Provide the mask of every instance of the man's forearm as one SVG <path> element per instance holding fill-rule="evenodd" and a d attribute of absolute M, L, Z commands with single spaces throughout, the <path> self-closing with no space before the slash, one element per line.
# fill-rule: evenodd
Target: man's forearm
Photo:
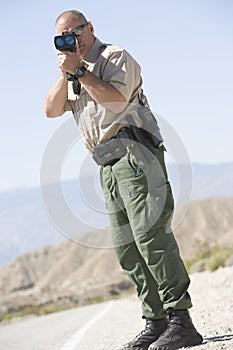
<path fill-rule="evenodd" d="M 114 112 L 119 113 L 123 111 L 126 106 L 126 101 L 123 95 L 112 85 L 108 82 L 104 81 L 97 77 L 92 73 L 86 71 L 85 75 L 79 80 L 85 89 L 94 100 L 98 103 L 105 106 L 106 108 L 111 110 Z"/>
<path fill-rule="evenodd" d="M 44 111 L 46 116 L 51 118 L 60 116 L 61 115 L 65 112 L 65 104 L 67 99 L 68 83 L 68 82 L 65 75 L 61 75 L 55 84 L 50 89 L 45 97 L 44 107 Z"/>

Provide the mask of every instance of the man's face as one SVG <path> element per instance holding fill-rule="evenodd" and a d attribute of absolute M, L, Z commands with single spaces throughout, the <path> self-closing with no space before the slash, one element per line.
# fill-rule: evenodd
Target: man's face
<path fill-rule="evenodd" d="M 81 34 L 77 36 L 78 43 L 79 45 L 79 49 L 81 58 L 83 58 L 87 55 L 91 48 L 94 42 L 94 29 L 91 23 L 89 21 L 86 26 L 82 27 L 81 28 Z M 56 25 L 56 29 L 59 36 L 60 35 L 64 32 L 70 32 L 74 31 L 77 27 L 81 26 L 87 23 L 85 20 L 78 20 L 76 16 L 70 15 L 68 15 L 61 18 Z"/>

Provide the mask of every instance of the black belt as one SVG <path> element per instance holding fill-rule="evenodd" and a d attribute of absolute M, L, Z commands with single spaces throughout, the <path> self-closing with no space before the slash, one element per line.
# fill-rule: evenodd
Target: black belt
<path fill-rule="evenodd" d="M 105 141 L 94 147 L 93 158 L 97 164 L 102 166 L 109 165 L 114 165 L 120 159 L 125 156 L 128 150 L 128 146 L 134 141 L 135 141 L 143 145 L 147 149 L 151 152 L 145 152 L 145 157 L 149 161 L 153 159 L 153 156 L 151 148 L 151 144 L 158 148 L 164 143 L 161 140 L 154 137 L 148 132 L 141 128 L 139 128 L 135 125 L 130 124 L 130 126 L 121 128 L 116 135 L 109 139 L 110 140 Z"/>

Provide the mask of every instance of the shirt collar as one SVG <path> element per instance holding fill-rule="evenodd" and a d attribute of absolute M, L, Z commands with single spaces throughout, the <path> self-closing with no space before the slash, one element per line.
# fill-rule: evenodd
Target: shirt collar
<path fill-rule="evenodd" d="M 95 40 L 90 50 L 86 56 L 84 57 L 82 61 L 84 61 L 86 64 L 95 63 L 102 52 L 107 45 L 107 44 L 102 43 L 98 38 L 95 38 Z"/>

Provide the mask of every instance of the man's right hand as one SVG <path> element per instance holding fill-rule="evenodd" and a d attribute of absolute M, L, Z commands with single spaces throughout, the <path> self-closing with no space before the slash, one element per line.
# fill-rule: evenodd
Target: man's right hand
<path fill-rule="evenodd" d="M 66 72 L 74 75 L 75 74 L 75 70 L 81 65 L 80 61 L 80 57 L 78 47 L 77 50 L 74 54 L 74 52 L 66 51 L 58 51 L 57 58 L 57 65 L 61 70 L 62 72 Z"/>

